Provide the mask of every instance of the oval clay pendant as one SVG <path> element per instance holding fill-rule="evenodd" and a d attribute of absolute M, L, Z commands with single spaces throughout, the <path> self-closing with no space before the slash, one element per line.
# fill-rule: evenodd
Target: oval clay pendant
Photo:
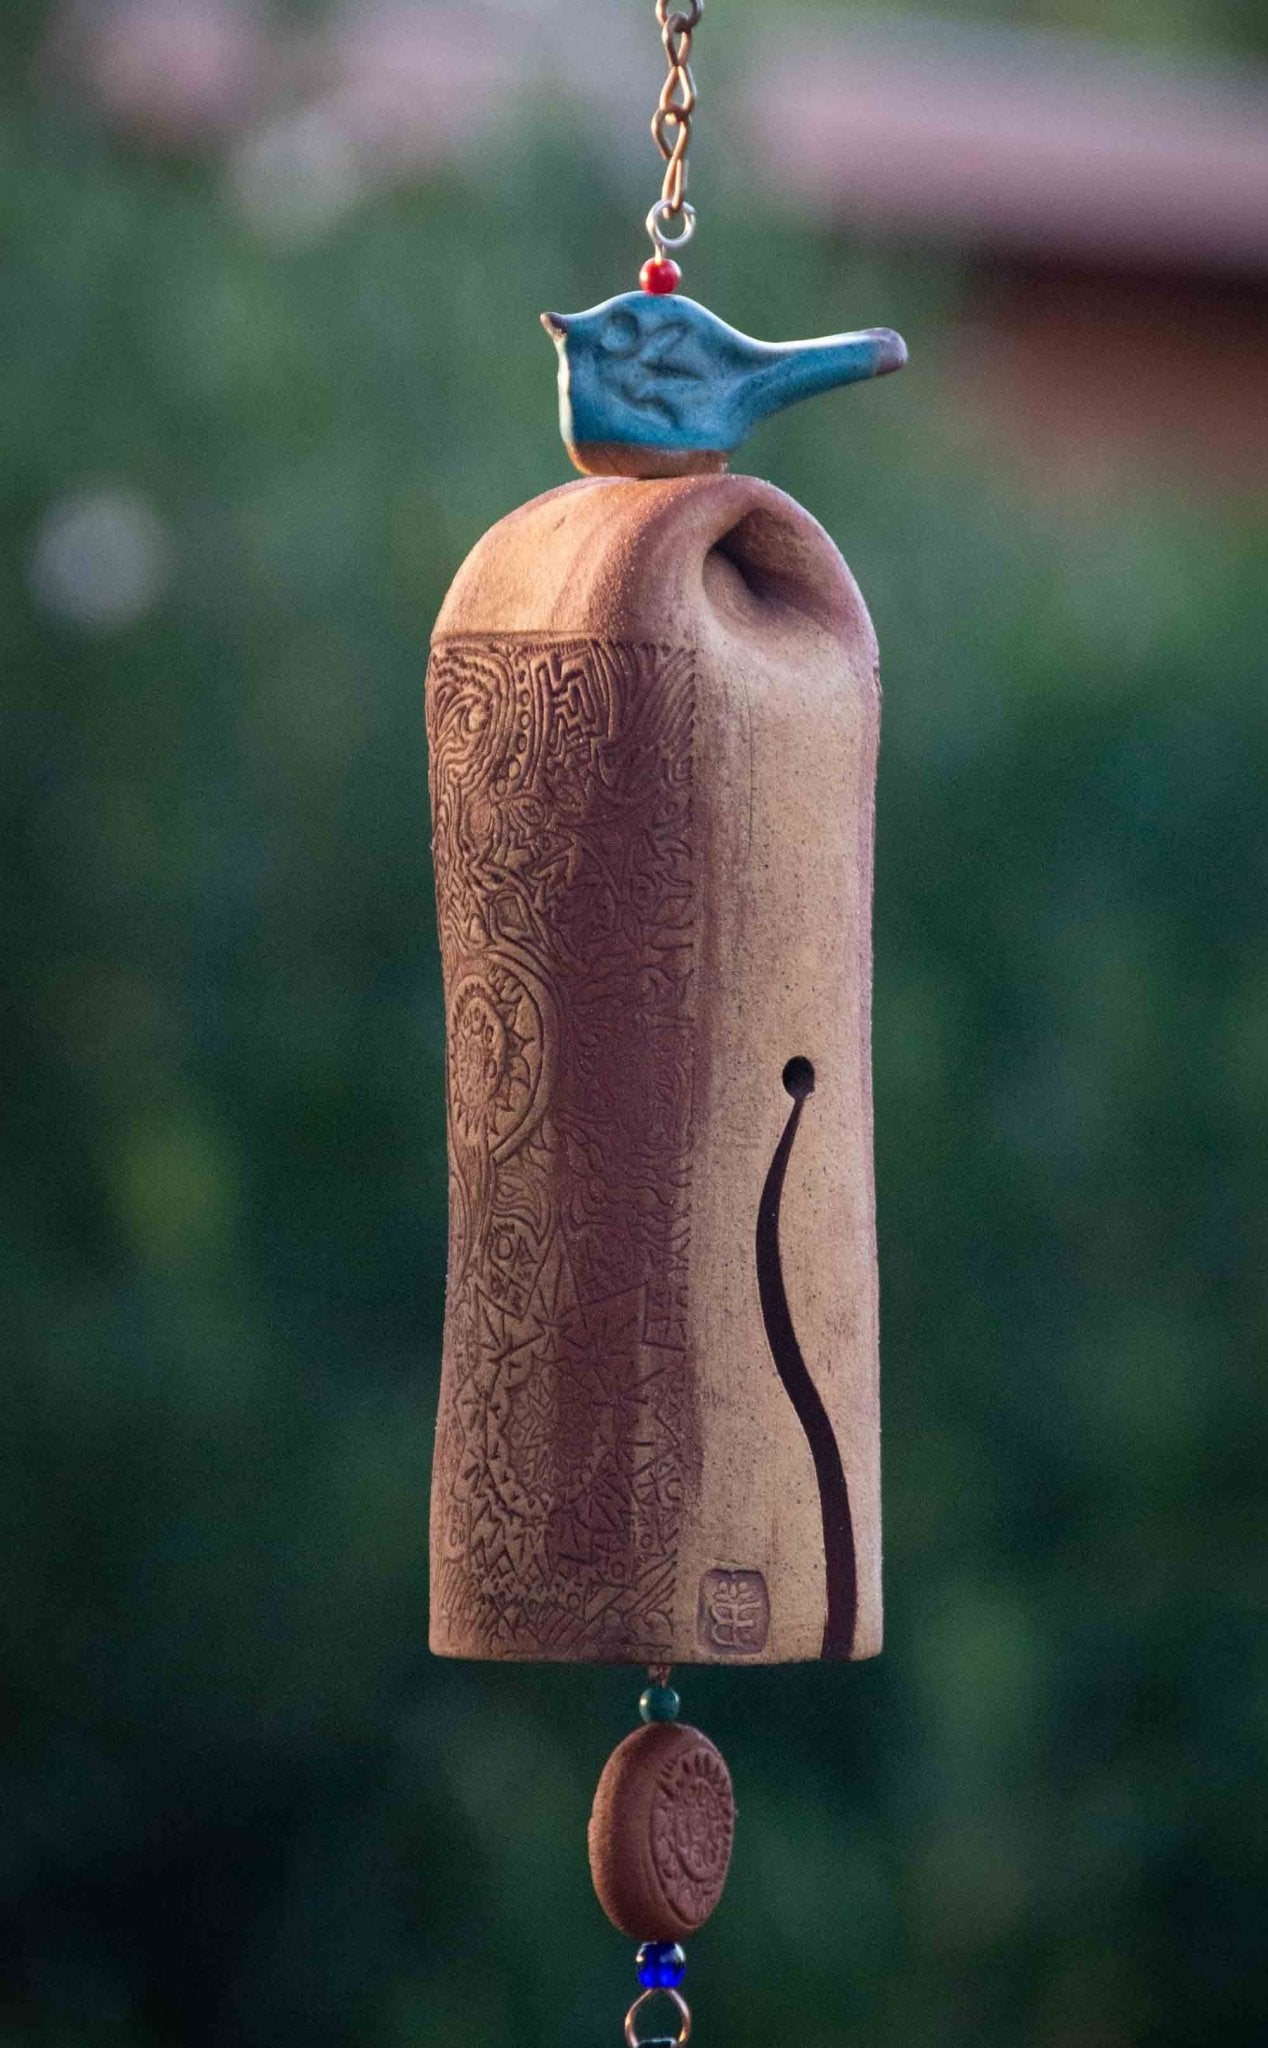
<path fill-rule="evenodd" d="M 614 1926 L 635 1940 L 680 1941 L 703 1925 L 718 1904 L 726 1880 L 734 1832 L 735 1806 L 729 1770 L 716 1746 L 696 1728 L 676 1722 L 650 1724 L 633 1731 L 613 1752 L 599 1780 L 587 1836 L 592 1877 L 599 1900 Z"/>

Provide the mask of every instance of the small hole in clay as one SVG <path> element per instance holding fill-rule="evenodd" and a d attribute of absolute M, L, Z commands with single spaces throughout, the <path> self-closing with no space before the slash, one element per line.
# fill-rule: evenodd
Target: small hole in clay
<path fill-rule="evenodd" d="M 782 1082 L 788 1094 L 796 1100 L 805 1100 L 815 1088 L 815 1071 L 811 1061 L 803 1056 L 795 1056 L 788 1061 L 783 1069 Z"/>

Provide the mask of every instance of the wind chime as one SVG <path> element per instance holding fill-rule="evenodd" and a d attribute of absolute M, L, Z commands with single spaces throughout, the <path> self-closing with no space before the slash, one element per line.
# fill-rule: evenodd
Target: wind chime
<path fill-rule="evenodd" d="M 810 515 L 770 484 L 725 469 L 752 424 L 801 397 L 901 367 L 907 351 L 889 329 L 774 345 L 750 340 L 680 293 L 679 252 L 696 227 L 686 193 L 698 1 L 656 3 L 669 71 L 651 127 L 667 166 L 638 288 L 581 314 L 541 316 L 558 349 L 561 433 L 583 476 L 501 519 L 460 568 L 436 623 L 426 689 L 434 854 L 447 1021 L 450 1240 L 443 1364 L 432 1499 L 431 1648 L 451 1657 L 617 1663 L 648 1668 L 640 1719 L 601 1773 L 588 1836 L 598 1900 L 637 1948 L 638 1995 L 624 2022 L 628 2048 L 683 2048 L 691 2030 L 682 1946 L 718 1905 L 732 1849 L 731 1776 L 715 1745 L 681 1719 L 670 1667 L 870 1657 L 881 1642 L 876 1280 L 870 1086 L 870 911 L 878 692 L 875 639 L 860 593 L 834 544 Z M 671 2001 L 676 2034 L 643 2034 L 654 1998 Z"/>

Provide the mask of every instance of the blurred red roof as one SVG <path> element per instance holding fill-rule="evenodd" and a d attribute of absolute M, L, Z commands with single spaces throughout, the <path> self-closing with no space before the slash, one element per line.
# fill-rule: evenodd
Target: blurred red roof
<path fill-rule="evenodd" d="M 1023 30 L 991 30 L 906 19 L 884 29 L 785 31 L 757 56 L 745 102 L 753 149 L 772 181 L 830 216 L 940 242 L 1158 266 L 1268 270 L 1268 78 L 1258 67 L 1163 63 L 1117 45 Z"/>

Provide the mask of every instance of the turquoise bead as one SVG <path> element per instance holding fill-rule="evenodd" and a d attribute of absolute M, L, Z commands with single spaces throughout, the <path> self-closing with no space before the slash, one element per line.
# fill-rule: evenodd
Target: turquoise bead
<path fill-rule="evenodd" d="M 640 1716 L 645 1723 L 670 1722 L 677 1719 L 680 1709 L 680 1699 L 678 1693 L 670 1686 L 652 1683 L 642 1694 L 639 1701 Z"/>

